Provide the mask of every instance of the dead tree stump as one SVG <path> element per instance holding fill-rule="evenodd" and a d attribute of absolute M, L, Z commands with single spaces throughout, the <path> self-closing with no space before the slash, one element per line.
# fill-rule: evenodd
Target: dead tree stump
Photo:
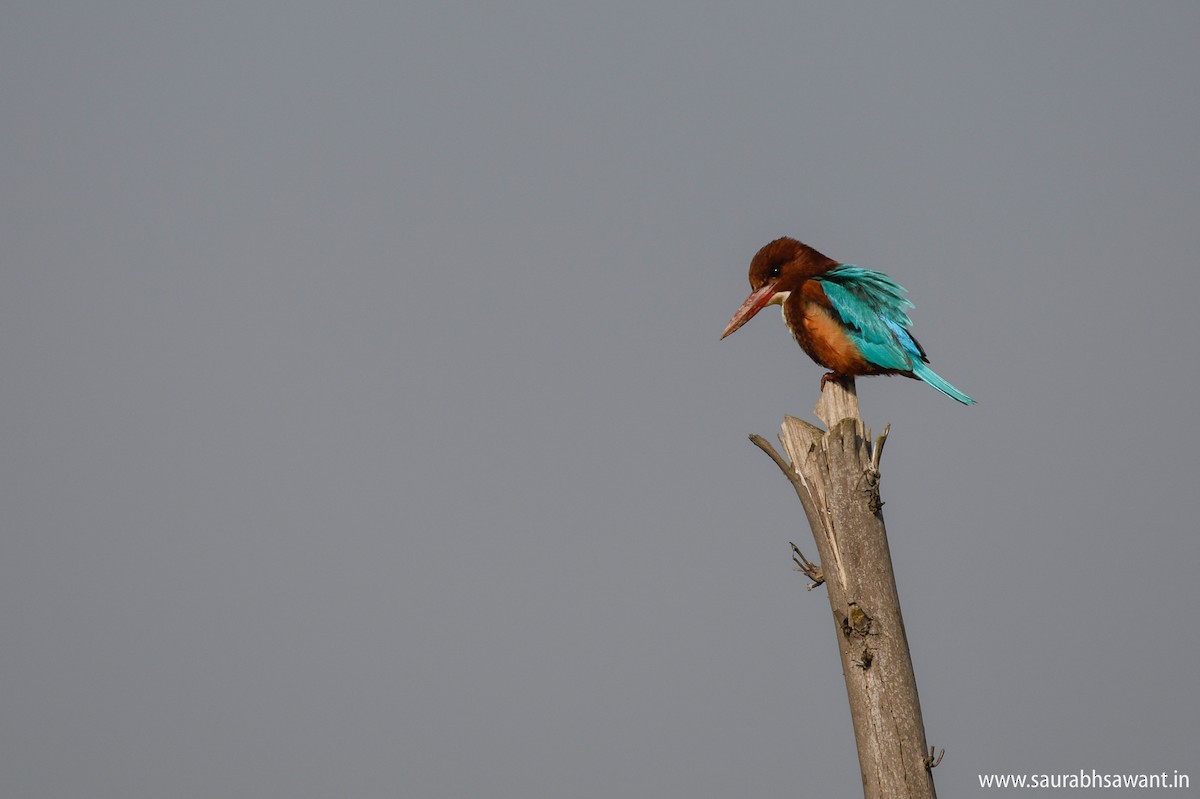
<path fill-rule="evenodd" d="M 927 744 L 914 674 L 893 571 L 879 492 L 879 460 L 889 429 L 872 442 L 870 430 L 860 419 L 853 379 L 842 382 L 827 380 L 815 412 L 828 427 L 827 431 L 794 417 L 785 417 L 780 437 L 786 460 L 761 436 L 751 436 L 752 441 L 770 455 L 795 487 L 815 540 L 820 565 L 811 563 L 793 543 L 796 566 L 813 581 L 809 588 L 824 584 L 827 588 L 850 706 L 866 799 L 932 799 L 936 796 L 930 769 L 937 764 Z"/>

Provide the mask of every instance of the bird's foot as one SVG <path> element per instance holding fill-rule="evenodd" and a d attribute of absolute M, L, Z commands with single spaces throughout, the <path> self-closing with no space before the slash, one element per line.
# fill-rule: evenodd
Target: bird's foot
<path fill-rule="evenodd" d="M 843 385 L 843 376 L 833 372 L 829 372 L 822 375 L 820 387 L 823 393 L 827 382 L 831 381 Z"/>

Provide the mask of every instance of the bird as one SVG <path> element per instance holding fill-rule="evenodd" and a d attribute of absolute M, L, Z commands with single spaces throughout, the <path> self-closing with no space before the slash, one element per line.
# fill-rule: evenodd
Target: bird
<path fill-rule="evenodd" d="M 915 306 L 906 298 L 907 290 L 882 272 L 836 261 L 794 238 L 780 237 L 762 247 L 752 259 L 748 273 L 752 291 L 724 329 L 721 340 L 732 334 L 768 305 L 781 304 L 783 319 L 798 344 L 815 362 L 830 371 L 821 377 L 822 390 L 827 381 L 865 375 L 900 375 L 919 380 L 966 406 L 976 402 L 931 369 L 925 350 L 908 330 L 912 323 L 906 311 Z"/>

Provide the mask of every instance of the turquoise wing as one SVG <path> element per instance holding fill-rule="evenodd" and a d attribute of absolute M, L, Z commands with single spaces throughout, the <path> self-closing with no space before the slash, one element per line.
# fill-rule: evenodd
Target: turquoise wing
<path fill-rule="evenodd" d="M 973 404 L 974 400 L 942 378 L 929 367 L 925 350 L 907 330 L 912 323 L 906 312 L 914 306 L 905 296 L 906 290 L 884 273 L 847 264 L 836 267 L 818 278 L 826 295 L 845 324 L 851 340 L 867 360 L 884 369 L 910 373 L 939 391 L 964 404 Z"/>
<path fill-rule="evenodd" d="M 826 295 L 847 327 L 849 336 L 865 358 L 880 368 L 912 372 L 914 363 L 926 360 L 924 350 L 906 330 L 912 323 L 906 312 L 914 306 L 905 296 L 906 290 L 885 274 L 851 265 L 839 265 L 818 278 Z"/>

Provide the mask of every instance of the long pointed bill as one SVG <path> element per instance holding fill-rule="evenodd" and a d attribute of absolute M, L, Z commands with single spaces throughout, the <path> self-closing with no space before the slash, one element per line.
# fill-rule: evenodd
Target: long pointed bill
<path fill-rule="evenodd" d="M 776 281 L 771 281 L 751 293 L 735 313 L 722 334 L 721 340 L 736 331 L 773 300 L 776 294 Z"/>

